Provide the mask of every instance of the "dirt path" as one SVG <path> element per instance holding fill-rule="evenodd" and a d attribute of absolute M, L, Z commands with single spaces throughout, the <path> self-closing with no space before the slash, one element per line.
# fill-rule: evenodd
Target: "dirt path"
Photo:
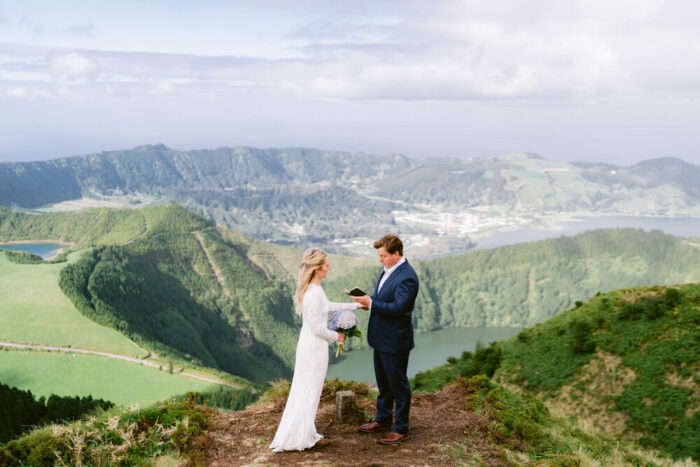
<path fill-rule="evenodd" d="M 22 349 L 35 350 L 55 351 L 69 353 L 75 353 L 89 355 L 93 355 L 126 361 L 158 369 L 162 368 L 163 364 L 128 356 L 92 350 L 65 347 L 42 345 L 34 345 L 22 344 L 0 341 L 0 347 L 6 347 Z M 229 387 L 237 389 L 244 389 L 239 385 L 235 384 L 182 371 L 176 373 L 186 377 L 210 383 Z"/>
<path fill-rule="evenodd" d="M 222 289 L 223 293 L 230 298 L 231 294 L 224 284 L 224 280 L 223 276 L 220 271 L 215 264 L 210 255 L 203 242 L 203 240 L 199 231 L 193 231 L 192 234 L 198 242 L 203 253 L 207 259 L 210 266 L 213 272 L 213 275 L 216 279 Z"/>
<path fill-rule="evenodd" d="M 331 445 L 321 449 L 311 449 L 299 452 L 273 453 L 268 447 L 273 438 L 284 407 L 284 398 L 268 405 L 239 412 L 217 412 L 208 430 L 211 437 L 206 464 L 211 466 L 248 465 L 311 465 L 396 466 L 454 465 L 454 460 L 450 455 L 450 450 L 455 449 L 471 452 L 482 465 L 503 465 L 504 460 L 488 435 L 488 423 L 485 416 L 466 410 L 467 389 L 461 387 L 451 387 L 436 393 L 414 393 L 412 398 L 411 417 L 411 431 L 408 439 L 398 445 L 381 445 L 377 441 L 382 435 L 361 433 L 358 429 L 361 419 L 345 425 L 336 419 L 334 395 L 329 394 L 322 397 L 316 421 L 317 431 L 331 440 Z M 358 403 L 370 416 L 375 413 L 375 400 L 361 399 Z"/>

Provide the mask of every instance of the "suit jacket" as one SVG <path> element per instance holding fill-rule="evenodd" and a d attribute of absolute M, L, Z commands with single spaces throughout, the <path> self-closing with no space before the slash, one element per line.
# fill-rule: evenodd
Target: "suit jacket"
<path fill-rule="evenodd" d="M 368 342 L 370 346 L 379 351 L 396 354 L 409 352 L 414 346 L 412 320 L 412 314 L 419 287 L 418 277 L 410 264 L 406 261 L 395 270 L 390 275 L 378 293 L 377 289 L 384 273 L 379 277 L 372 299 L 368 329 Z"/>

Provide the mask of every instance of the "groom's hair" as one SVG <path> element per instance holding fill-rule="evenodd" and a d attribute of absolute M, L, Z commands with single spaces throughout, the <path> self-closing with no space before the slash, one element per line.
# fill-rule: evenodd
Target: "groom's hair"
<path fill-rule="evenodd" d="M 401 241 L 398 236 L 392 234 L 388 234 L 380 239 L 374 242 L 374 248 L 377 249 L 384 247 L 389 254 L 393 254 L 398 251 L 400 256 L 403 256 L 403 245 Z"/>

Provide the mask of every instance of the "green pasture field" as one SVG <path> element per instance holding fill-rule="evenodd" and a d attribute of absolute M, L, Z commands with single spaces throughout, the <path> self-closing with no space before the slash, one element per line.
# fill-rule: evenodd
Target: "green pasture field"
<path fill-rule="evenodd" d="M 61 291 L 58 284 L 60 271 L 68 263 L 44 264 L 16 264 L 8 260 L 4 254 L 0 252 L 0 340 L 23 343 L 46 344 L 105 351 L 138 357 L 146 355 L 145 351 L 130 340 L 113 329 L 101 326 L 84 317 Z M 76 252 L 69 255 L 69 262 L 77 260 L 83 253 Z"/>
<path fill-rule="evenodd" d="M 53 393 L 62 396 L 89 396 L 109 400 L 118 405 L 129 406 L 137 403 L 142 407 L 189 391 L 198 392 L 214 389 L 216 385 L 190 379 L 177 373 L 170 374 L 165 366 L 162 371 L 133 363 L 102 357 L 51 352 L 0 351 L 0 382 L 25 390 L 31 390 L 36 397 L 47 396 Z"/>

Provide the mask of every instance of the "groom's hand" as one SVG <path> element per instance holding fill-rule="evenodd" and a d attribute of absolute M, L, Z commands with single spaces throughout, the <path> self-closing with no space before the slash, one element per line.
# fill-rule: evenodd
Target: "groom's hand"
<path fill-rule="evenodd" d="M 350 298 L 355 302 L 361 305 L 363 309 L 369 309 L 369 308 L 371 304 L 371 300 L 369 296 L 365 295 L 363 296 L 357 297 L 351 296 Z"/>

